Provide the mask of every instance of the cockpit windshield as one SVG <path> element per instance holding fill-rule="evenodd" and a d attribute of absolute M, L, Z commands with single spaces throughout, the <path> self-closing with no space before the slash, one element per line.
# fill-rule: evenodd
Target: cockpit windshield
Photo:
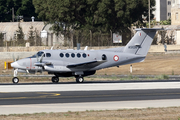
<path fill-rule="evenodd" d="M 39 52 L 31 57 L 29 58 L 34 58 L 39 57 L 37 58 L 41 57 L 44 52 L 40 51 Z M 45 53 L 44 56 L 45 58 Z"/>

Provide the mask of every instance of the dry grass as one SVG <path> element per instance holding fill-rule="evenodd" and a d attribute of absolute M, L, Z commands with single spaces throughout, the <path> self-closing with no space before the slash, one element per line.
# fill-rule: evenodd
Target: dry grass
<path fill-rule="evenodd" d="M 180 74 L 180 54 L 148 54 L 144 62 L 132 64 L 133 68 L 133 73 L 131 74 L 138 75 L 161 75 L 163 74 L 172 75 L 172 72 L 174 72 L 174 74 Z M 130 65 L 123 65 L 118 68 L 116 67 L 109 68 L 98 71 L 97 74 L 106 74 L 108 75 L 117 74 L 124 75 L 122 74 L 129 75 Z"/>
<path fill-rule="evenodd" d="M 172 107 L 170 108 L 155 108 L 137 109 L 126 109 L 116 110 L 108 111 L 110 110 L 102 111 L 96 111 L 90 110 L 92 111 L 76 112 L 69 112 L 71 111 L 64 113 L 65 112 L 59 113 L 39 113 L 31 114 L 15 115 L 17 114 L 9 115 L 1 115 L 0 118 L 2 120 L 180 120 L 180 107 Z"/>

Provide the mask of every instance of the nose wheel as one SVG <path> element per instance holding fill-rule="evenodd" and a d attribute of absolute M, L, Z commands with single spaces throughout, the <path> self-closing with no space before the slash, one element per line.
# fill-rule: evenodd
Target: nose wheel
<path fill-rule="evenodd" d="M 84 78 L 81 76 L 77 77 L 76 78 L 76 82 L 79 83 L 83 83 L 84 82 Z"/>
<path fill-rule="evenodd" d="M 13 83 L 16 84 L 19 82 L 19 78 L 17 78 L 18 70 L 19 69 L 14 69 L 14 76 L 12 80 Z"/>
<path fill-rule="evenodd" d="M 19 82 L 19 79 L 16 77 L 15 76 L 12 80 L 13 83 L 16 84 Z"/>
<path fill-rule="evenodd" d="M 53 77 L 51 78 L 53 79 L 51 79 L 53 83 L 58 83 L 59 82 L 59 78 L 55 76 Z"/>

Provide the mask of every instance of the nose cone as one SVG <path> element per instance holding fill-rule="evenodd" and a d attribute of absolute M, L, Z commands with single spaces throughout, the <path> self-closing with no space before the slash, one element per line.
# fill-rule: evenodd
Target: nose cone
<path fill-rule="evenodd" d="M 20 65 L 16 62 L 12 62 L 14 63 L 11 63 L 11 67 L 16 68 L 20 67 L 18 66 Z"/>

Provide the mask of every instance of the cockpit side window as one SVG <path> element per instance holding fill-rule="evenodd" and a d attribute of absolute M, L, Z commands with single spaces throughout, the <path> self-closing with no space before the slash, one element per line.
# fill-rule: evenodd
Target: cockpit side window
<path fill-rule="evenodd" d="M 41 57 L 44 52 L 41 51 L 36 54 L 38 55 L 36 56 Z M 45 57 L 45 53 L 44 56 L 42 57 Z"/>
<path fill-rule="evenodd" d="M 40 51 L 39 52 L 31 57 L 30 58 L 42 57 L 41 56 L 44 52 Z M 45 57 L 45 53 L 44 56 L 43 57 Z"/>

